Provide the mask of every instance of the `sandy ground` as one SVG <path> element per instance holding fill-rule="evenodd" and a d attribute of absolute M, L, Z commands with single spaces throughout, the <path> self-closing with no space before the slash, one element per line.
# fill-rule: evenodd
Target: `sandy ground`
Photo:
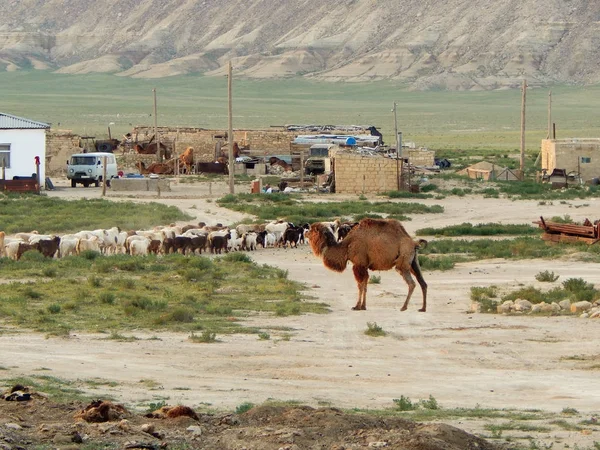
<path fill-rule="evenodd" d="M 350 311 L 357 293 L 351 270 L 339 274 L 327 271 L 306 246 L 298 249 L 262 249 L 250 254 L 256 262 L 274 265 L 289 271 L 289 278 L 306 283 L 308 295 L 331 305 L 331 314 L 294 317 L 260 317 L 248 322 L 269 331 L 271 340 L 260 340 L 254 335 L 219 336 L 219 345 L 193 344 L 182 334 L 160 333 L 160 340 L 143 340 L 156 334 L 132 333 L 142 339 L 134 342 L 114 342 L 97 335 L 75 334 L 68 339 L 50 338 L 35 333 L 0 334 L 4 378 L 49 369 L 45 374 L 65 379 L 91 379 L 96 377 L 117 382 L 117 387 L 102 387 L 99 392 L 107 392 L 129 404 L 166 399 L 171 403 L 206 404 L 231 409 L 244 402 L 260 403 L 268 399 L 293 400 L 313 406 L 327 404 L 341 407 L 392 408 L 394 399 L 404 395 L 416 400 L 433 396 L 444 407 L 534 408 L 557 412 L 569 406 L 584 414 L 599 414 L 598 369 L 589 370 L 591 363 L 566 358 L 578 355 L 598 356 L 599 321 L 569 317 L 541 317 L 470 314 L 470 286 L 496 286 L 541 285 L 533 277 L 542 270 L 554 271 L 563 280 L 574 276 L 599 285 L 600 266 L 571 260 L 485 261 L 458 265 L 453 271 L 424 273 L 429 286 L 428 312 L 417 313 L 421 300 L 418 288 L 407 312 L 399 312 L 407 288 L 396 272 L 380 272 L 381 284 L 369 284 L 368 311 Z M 575 221 L 598 218 L 598 199 L 540 205 L 535 201 L 449 197 L 442 200 L 418 200 L 427 204 L 441 204 L 446 209 L 444 214 L 414 215 L 405 224 L 410 233 L 424 226 L 440 227 L 465 222 L 531 223 L 541 215 L 546 217 L 570 215 Z M 206 223 L 233 223 L 244 216 L 218 208 L 213 201 L 228 190 L 226 185 L 199 188 L 180 183 L 166 198 L 108 196 L 114 200 L 157 201 L 177 206 Z M 48 195 L 66 198 L 99 196 L 101 189 L 59 187 Z M 385 338 L 372 338 L 364 335 L 368 322 L 375 322 L 390 334 Z M 140 380 L 153 380 L 152 391 Z M 587 442 L 600 441 L 600 436 L 587 436 Z M 276 327 L 287 327 L 290 331 L 277 331 Z M 281 339 L 288 332 L 290 340 Z"/>

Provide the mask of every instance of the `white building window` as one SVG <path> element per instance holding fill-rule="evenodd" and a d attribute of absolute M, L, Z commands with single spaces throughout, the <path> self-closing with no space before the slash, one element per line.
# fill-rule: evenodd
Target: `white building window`
<path fill-rule="evenodd" d="M 591 157 L 581 157 L 581 163 L 588 164 L 586 163 L 591 163 Z"/>
<path fill-rule="evenodd" d="M 6 168 L 10 168 L 10 144 L 0 144 L 0 168 L 4 166 Z"/>

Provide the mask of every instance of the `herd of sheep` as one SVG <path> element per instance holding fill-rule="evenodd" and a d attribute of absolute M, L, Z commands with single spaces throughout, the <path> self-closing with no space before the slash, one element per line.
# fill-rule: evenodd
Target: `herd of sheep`
<path fill-rule="evenodd" d="M 296 247 L 305 241 L 304 236 L 309 227 L 308 223 L 300 226 L 284 221 L 273 221 L 263 224 L 241 224 L 234 228 L 219 226 L 208 226 L 203 223 L 196 225 L 155 227 L 151 230 L 123 231 L 118 227 L 73 233 L 60 236 L 54 235 L 44 235 L 34 231 L 27 233 L 17 233 L 13 236 L 7 236 L 0 230 L 0 256 L 19 260 L 26 251 L 37 251 L 50 258 L 59 258 L 71 255 L 78 255 L 87 251 L 95 251 L 106 255 L 119 254 L 141 255 L 179 253 L 186 255 L 200 254 L 204 251 L 219 254 L 223 252 L 242 250 L 255 250 L 259 247 Z M 337 235 L 340 221 L 331 222 L 331 231 Z"/>

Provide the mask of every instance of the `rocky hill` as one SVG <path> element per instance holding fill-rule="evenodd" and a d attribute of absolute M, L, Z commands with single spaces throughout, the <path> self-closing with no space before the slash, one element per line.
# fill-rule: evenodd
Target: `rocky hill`
<path fill-rule="evenodd" d="M 210 75 L 222 75 L 231 59 L 236 75 L 257 78 L 304 76 L 323 80 L 357 82 L 386 79 L 408 82 L 414 89 L 495 89 L 518 86 L 524 76 L 530 85 L 553 83 L 593 84 L 600 82 L 600 3 L 586 0 L 506 0 L 499 2 L 483 0 L 289 0 L 4 0 L 0 4 L 0 70 L 47 69 L 63 73 L 105 72 L 125 76 L 150 78 L 200 72 Z"/>

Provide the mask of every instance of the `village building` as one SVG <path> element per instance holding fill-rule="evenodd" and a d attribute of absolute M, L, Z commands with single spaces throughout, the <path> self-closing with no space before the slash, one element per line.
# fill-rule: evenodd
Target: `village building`
<path fill-rule="evenodd" d="M 46 144 L 46 132 L 50 128 L 49 124 L 15 116 L 0 112 L 0 169 L 5 180 L 11 180 L 15 177 L 27 177 L 36 176 L 37 171 L 36 161 L 39 165 L 39 179 L 42 185 L 45 178 Z"/>
<path fill-rule="evenodd" d="M 589 138 L 581 139 L 571 138 L 569 139 L 546 139 L 542 140 L 541 149 L 541 167 L 542 171 L 549 175 L 556 169 L 562 169 L 566 174 L 577 175 L 583 181 L 588 181 L 600 177 L 600 138 Z"/>

